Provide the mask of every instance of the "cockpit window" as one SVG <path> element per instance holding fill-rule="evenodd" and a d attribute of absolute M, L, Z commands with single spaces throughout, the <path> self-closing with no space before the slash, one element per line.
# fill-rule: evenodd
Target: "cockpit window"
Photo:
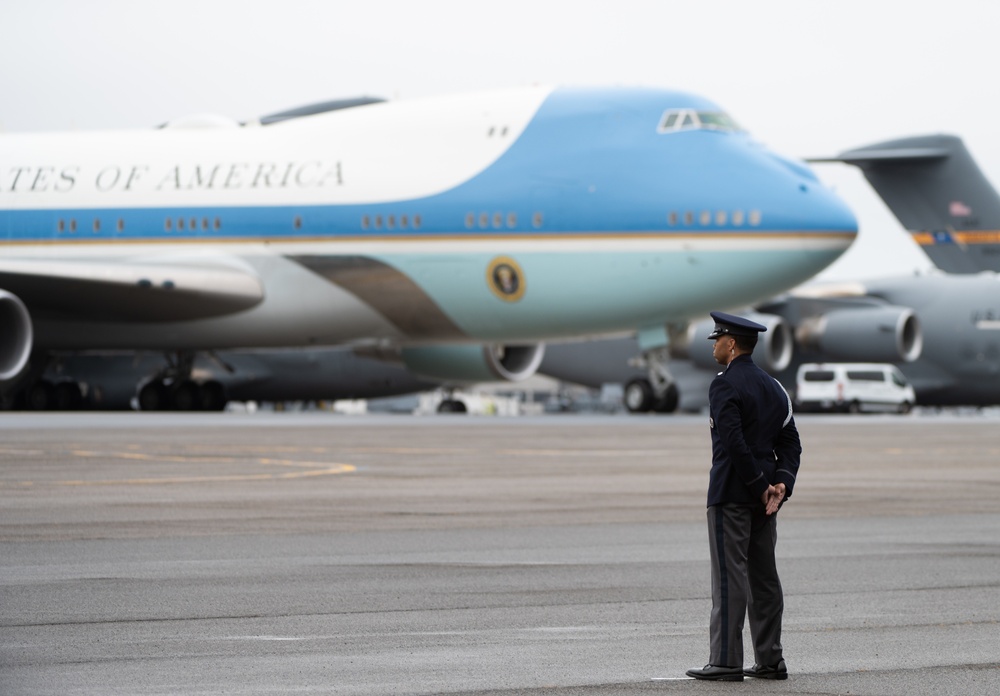
<path fill-rule="evenodd" d="M 703 111 L 697 111 L 693 109 L 670 109 L 664 113 L 657 132 L 664 133 L 698 129 L 713 130 L 728 132 L 736 132 L 742 130 L 734 120 L 727 114 L 723 112 Z"/>

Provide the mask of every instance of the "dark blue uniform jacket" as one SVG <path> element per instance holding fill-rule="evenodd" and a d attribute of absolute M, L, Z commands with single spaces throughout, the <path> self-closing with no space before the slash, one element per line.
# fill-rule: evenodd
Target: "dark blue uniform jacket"
<path fill-rule="evenodd" d="M 800 463 L 801 444 L 792 416 L 790 399 L 780 384 L 753 362 L 749 355 L 738 355 L 712 382 L 709 393 L 713 458 L 708 495 L 708 506 L 726 503 L 743 504 L 760 504 L 762 494 L 770 484 L 785 483 L 787 497 L 791 495 Z"/>

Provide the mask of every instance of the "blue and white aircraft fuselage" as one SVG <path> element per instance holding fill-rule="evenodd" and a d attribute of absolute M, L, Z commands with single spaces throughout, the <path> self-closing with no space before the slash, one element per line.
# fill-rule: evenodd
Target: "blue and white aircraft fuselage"
<path fill-rule="evenodd" d="M 802 283 L 836 259 L 857 235 L 855 216 L 802 165 L 777 156 L 740 131 L 713 103 L 689 94 L 655 89 L 558 89 L 539 87 L 452 97 L 366 104 L 260 125 L 199 118 L 148 131 L 1 135 L 0 143 L 0 298 L 2 325 L 0 379 L 14 375 L 33 350 L 147 349 L 192 350 L 357 344 L 407 346 L 452 343 L 521 343 L 663 326 L 718 308 L 750 304 Z"/>

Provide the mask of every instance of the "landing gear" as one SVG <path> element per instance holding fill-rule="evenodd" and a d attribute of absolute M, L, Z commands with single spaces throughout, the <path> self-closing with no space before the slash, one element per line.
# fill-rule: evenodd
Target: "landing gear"
<path fill-rule="evenodd" d="M 60 411 L 68 411 L 79 410 L 83 404 L 83 391 L 79 383 L 71 381 L 57 383 L 53 390 L 53 409 Z"/>
<path fill-rule="evenodd" d="M 0 408 L 35 411 L 68 411 L 79 410 L 85 407 L 85 396 L 89 387 L 74 380 L 72 376 L 61 370 L 60 358 L 47 353 L 37 353 L 32 355 L 27 365 L 22 373 L 6 384 L 0 394 Z"/>
<path fill-rule="evenodd" d="M 664 393 L 654 401 L 653 410 L 659 413 L 672 413 L 677 410 L 679 403 L 679 391 L 675 383 L 671 382 L 670 384 L 666 385 Z"/>
<path fill-rule="evenodd" d="M 637 378 L 628 382 L 625 387 L 623 397 L 624 403 L 628 411 L 632 413 L 640 413 L 649 411 L 652 407 L 654 399 L 652 386 L 649 380 L 645 378 Z"/>
<path fill-rule="evenodd" d="M 467 413 L 467 406 L 460 400 L 450 398 L 441 401 L 436 409 L 438 413 Z"/>
<path fill-rule="evenodd" d="M 136 399 L 139 411 L 221 411 L 227 402 L 223 385 L 215 380 L 199 383 L 190 379 L 175 380 L 159 378 L 149 381 L 140 389 Z"/>
<path fill-rule="evenodd" d="M 450 387 L 445 387 L 443 397 L 436 409 L 436 413 L 457 413 L 464 414 L 468 412 L 466 404 L 461 400 L 456 398 L 454 388 Z"/>
<path fill-rule="evenodd" d="M 27 410 L 36 411 L 50 410 L 54 402 L 54 388 L 52 384 L 45 380 L 40 380 L 26 389 L 24 393 L 25 406 Z"/>
<path fill-rule="evenodd" d="M 666 346 L 643 352 L 642 363 L 647 367 L 649 378 L 635 378 L 625 385 L 623 401 L 627 410 L 632 413 L 654 412 L 661 413 L 671 413 L 677 410 L 679 402 L 679 392 L 675 382 L 667 367 L 669 356 Z"/>
<path fill-rule="evenodd" d="M 225 407 L 227 400 L 224 387 L 220 382 L 213 380 L 199 382 L 191 378 L 195 354 L 190 351 L 180 351 L 172 355 L 167 355 L 168 365 L 140 388 L 136 397 L 136 404 L 139 411 L 220 411 Z"/>
<path fill-rule="evenodd" d="M 221 411 L 225 408 L 227 401 L 227 397 L 225 393 L 225 389 L 222 384 L 214 380 L 211 380 L 200 385 L 201 410 L 206 411 Z"/>
<path fill-rule="evenodd" d="M 0 409 L 40 411 L 75 411 L 85 409 L 113 410 L 135 408 L 144 411 L 178 410 L 187 411 L 221 411 L 228 401 L 224 385 L 215 379 L 196 379 L 192 376 L 195 354 L 192 350 L 166 354 L 166 365 L 145 359 L 141 354 L 79 354 L 35 353 L 21 374 L 0 386 Z M 210 353 L 208 354 L 224 369 L 231 373 L 233 369 Z"/>
<path fill-rule="evenodd" d="M 54 384 L 47 379 L 39 379 L 23 390 L 14 406 L 31 411 L 75 411 L 84 408 L 84 388 L 79 383 L 72 381 L 62 381 Z"/>
<path fill-rule="evenodd" d="M 632 413 L 640 413 L 652 411 L 659 413 L 672 413 L 677 409 L 679 402 L 679 393 L 676 384 L 672 382 L 666 385 L 664 393 L 658 397 L 655 395 L 653 387 L 649 380 L 645 378 L 636 378 L 627 383 L 625 387 L 623 400 L 628 411 Z"/>
<path fill-rule="evenodd" d="M 143 411 L 152 411 L 165 410 L 167 407 L 167 389 L 161 380 L 153 380 L 144 385 L 139 391 L 137 399 L 138 410 Z"/>

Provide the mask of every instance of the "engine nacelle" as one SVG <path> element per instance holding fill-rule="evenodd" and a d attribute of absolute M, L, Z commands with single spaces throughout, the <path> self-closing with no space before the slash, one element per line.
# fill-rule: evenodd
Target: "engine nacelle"
<path fill-rule="evenodd" d="M 759 334 L 757 346 L 753 353 L 753 359 L 762 368 L 770 372 L 781 372 L 791 363 L 794 343 L 792 330 L 788 324 L 781 316 L 753 312 L 740 315 L 767 327 L 767 331 Z M 712 356 L 712 343 L 706 339 L 713 331 L 715 324 L 713 320 L 708 319 L 689 324 L 686 332 L 682 337 L 671 336 L 670 352 L 672 357 L 689 359 L 700 368 L 718 371 L 722 369 Z"/>
<path fill-rule="evenodd" d="M 18 297 L 0 289 L 0 381 L 6 380 L 15 376 L 23 369 L 29 358 L 33 342 L 33 330 L 30 316 L 25 306 Z"/>
<path fill-rule="evenodd" d="M 492 381 L 520 381 L 535 374 L 544 356 L 544 344 L 522 345 L 461 345 L 410 347 L 401 349 L 401 359 L 409 370 L 422 378 L 447 383 L 468 383 Z"/>
<path fill-rule="evenodd" d="M 821 354 L 824 361 L 883 362 L 910 362 L 919 358 L 922 348 L 922 334 L 918 320 L 912 309 L 896 306 L 837 309 L 803 321 L 796 330 L 796 339 L 804 350 Z"/>

